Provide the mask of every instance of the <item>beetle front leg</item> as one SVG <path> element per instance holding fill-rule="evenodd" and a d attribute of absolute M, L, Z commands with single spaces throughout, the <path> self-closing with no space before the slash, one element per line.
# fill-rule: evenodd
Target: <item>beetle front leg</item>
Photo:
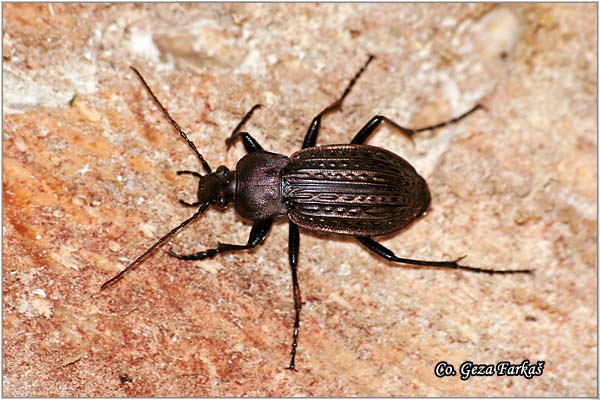
<path fill-rule="evenodd" d="M 229 148 L 234 140 L 241 136 L 245 148 L 248 154 L 250 153 L 263 150 L 262 146 L 247 132 L 238 132 L 231 137 L 226 140 L 227 149 Z"/>
<path fill-rule="evenodd" d="M 237 138 L 241 136 L 246 150 L 249 153 L 256 151 L 263 150 L 262 146 L 249 134 L 246 132 L 241 132 L 240 130 L 245 123 L 249 120 L 255 110 L 262 107 L 262 104 L 255 104 L 244 116 L 242 119 L 234 129 L 229 137 L 225 140 L 227 149 L 229 149 L 233 143 Z"/>
<path fill-rule="evenodd" d="M 379 127 L 382 122 L 388 123 L 398 130 L 408 138 L 412 140 L 413 135 L 420 132 L 436 129 L 450 125 L 461 120 L 482 107 L 482 104 L 478 104 L 459 116 L 437 124 L 416 129 L 407 128 L 401 126 L 387 117 L 380 115 L 375 116 L 365 124 L 352 140 L 350 144 L 361 144 Z"/>
<path fill-rule="evenodd" d="M 349 93 L 355 83 L 369 64 L 375 57 L 371 54 L 367 61 L 356 74 L 346 87 L 341 97 L 322 110 L 312 121 L 306 134 L 303 143 L 302 148 L 314 147 L 316 143 L 317 137 L 320 129 L 321 119 L 324 116 L 341 108 L 343 102 L 345 98 Z"/>
<path fill-rule="evenodd" d="M 219 243 L 218 247 L 213 249 L 209 249 L 199 252 L 193 254 L 185 255 L 178 254 L 169 249 L 168 254 L 171 256 L 183 260 L 202 260 L 207 258 L 211 258 L 219 254 L 226 252 L 246 250 L 254 248 L 263 241 L 269 231 L 273 221 L 272 219 L 269 220 L 259 221 L 254 224 L 251 230 L 248 242 L 246 245 L 242 245 Z"/>
<path fill-rule="evenodd" d="M 409 259 L 397 257 L 393 252 L 381 244 L 369 237 L 357 237 L 355 238 L 366 247 L 378 255 L 389 261 L 412 265 L 429 267 L 446 268 L 480 273 L 495 274 L 507 274 L 524 273 L 528 274 L 533 272 L 533 270 L 523 269 L 525 270 L 500 270 L 484 269 L 457 264 L 461 260 L 466 256 L 464 256 L 452 261 L 430 261 Z"/>
<path fill-rule="evenodd" d="M 300 314 L 302 305 L 301 300 L 301 295 L 297 275 L 297 265 L 299 250 L 299 232 L 298 225 L 290 221 L 289 224 L 289 260 L 292 274 L 293 292 L 295 315 L 292 348 L 290 353 L 291 355 L 291 360 L 288 369 L 295 371 L 295 359 L 300 323 Z"/>

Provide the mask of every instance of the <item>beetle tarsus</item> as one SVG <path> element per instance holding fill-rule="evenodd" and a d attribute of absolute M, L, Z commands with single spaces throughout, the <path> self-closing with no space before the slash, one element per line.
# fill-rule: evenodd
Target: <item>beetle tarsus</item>
<path fill-rule="evenodd" d="M 178 176 L 179 175 L 182 175 L 187 174 L 192 175 L 199 178 L 202 178 L 202 175 L 199 173 L 195 171 L 184 170 L 180 170 L 176 172 Z"/>
<path fill-rule="evenodd" d="M 213 257 L 221 252 L 217 249 L 210 249 L 192 254 L 186 255 L 176 253 L 171 249 L 168 250 L 168 255 L 175 258 L 183 260 L 201 260 Z"/>

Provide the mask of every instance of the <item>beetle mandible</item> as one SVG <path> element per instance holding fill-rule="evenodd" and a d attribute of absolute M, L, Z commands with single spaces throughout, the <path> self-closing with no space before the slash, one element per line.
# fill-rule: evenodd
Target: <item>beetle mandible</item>
<path fill-rule="evenodd" d="M 312 231 L 354 236 L 362 245 L 384 259 L 394 262 L 418 266 L 457 269 L 473 272 L 492 274 L 532 273 L 529 269 L 513 270 L 494 270 L 466 266 L 458 263 L 463 257 L 450 261 L 429 261 L 397 257 L 393 252 L 372 238 L 404 228 L 427 210 L 430 204 L 430 193 L 426 182 L 406 160 L 385 149 L 363 144 L 384 121 L 409 138 L 419 132 L 440 128 L 459 121 L 482 107 L 478 104 L 457 117 L 437 124 L 416 129 L 403 127 L 383 115 L 374 116 L 358 132 L 349 144 L 315 146 L 322 117 L 339 109 L 357 80 L 375 57 L 371 54 L 366 62 L 350 81 L 339 98 L 321 111 L 311 122 L 300 150 L 290 156 L 265 151 L 251 135 L 241 129 L 260 104 L 254 105 L 245 115 L 225 141 L 228 149 L 236 139 L 241 138 L 247 154 L 238 161 L 235 172 L 219 165 L 215 173 L 193 143 L 158 99 L 138 70 L 131 67 L 157 105 L 197 156 L 206 174 L 185 170 L 176 173 L 193 175 L 199 179 L 197 201 L 191 204 L 179 199 L 184 206 L 199 207 L 195 213 L 161 238 L 120 272 L 102 285 L 101 290 L 119 279 L 172 236 L 199 216 L 212 204 L 225 209 L 232 201 L 239 216 L 253 222 L 247 244 L 219 243 L 217 247 L 186 255 L 178 254 L 169 249 L 169 255 L 182 260 L 202 260 L 222 253 L 252 249 L 263 241 L 275 219 L 285 217 L 289 219 L 289 262 L 291 267 L 295 315 L 289 369 L 294 370 L 300 323 L 301 297 L 297 274 L 299 247 L 299 227 Z"/>

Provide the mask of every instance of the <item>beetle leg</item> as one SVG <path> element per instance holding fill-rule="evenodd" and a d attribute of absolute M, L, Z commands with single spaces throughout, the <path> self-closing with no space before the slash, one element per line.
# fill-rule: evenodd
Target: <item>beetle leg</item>
<path fill-rule="evenodd" d="M 184 260 L 200 260 L 213 257 L 218 254 L 226 252 L 246 250 L 254 248 L 263 241 L 269 231 L 273 221 L 274 220 L 270 219 L 269 220 L 259 221 L 255 223 L 252 227 L 248 241 L 246 245 L 242 245 L 219 243 L 218 247 L 213 249 L 209 249 L 192 254 L 186 255 L 177 254 L 171 250 L 168 251 L 168 254 L 173 257 Z"/>
<path fill-rule="evenodd" d="M 242 136 L 245 147 L 248 153 L 259 150 L 263 150 L 259 143 L 246 132 L 240 132 L 240 130 L 245 123 L 249 120 L 255 110 L 262 107 L 262 104 L 255 104 L 244 116 L 234 129 L 229 137 L 225 140 L 227 149 L 229 149 L 233 143 L 238 137 Z"/>
<path fill-rule="evenodd" d="M 469 271 L 472 272 L 494 274 L 532 273 L 534 270 L 523 269 L 525 270 L 500 270 L 484 269 L 457 264 L 461 260 L 466 256 L 464 256 L 452 261 L 429 261 L 400 258 L 396 256 L 393 252 L 381 244 L 369 237 L 358 237 L 357 235 L 356 239 L 370 250 L 389 261 L 413 265 L 431 267 L 445 268 Z"/>
<path fill-rule="evenodd" d="M 228 148 L 232 145 L 232 141 L 236 139 L 237 137 L 241 136 L 243 141 L 244 146 L 247 152 L 250 153 L 263 150 L 262 146 L 247 132 L 238 132 L 234 135 L 226 140 L 227 148 Z"/>
<path fill-rule="evenodd" d="M 179 199 L 179 203 L 185 206 L 190 207 L 196 207 L 198 206 L 203 203 L 199 201 L 192 203 L 187 202 L 181 199 Z"/>
<path fill-rule="evenodd" d="M 177 175 L 187 174 L 192 175 L 196 177 L 201 178 L 202 176 L 201 174 L 195 171 L 183 170 L 179 170 L 178 172 L 177 170 Z"/>
<path fill-rule="evenodd" d="M 413 135 L 419 132 L 441 128 L 457 122 L 461 120 L 482 107 L 482 104 L 478 104 L 459 116 L 437 124 L 416 129 L 407 128 L 399 125 L 397 123 L 386 117 L 381 115 L 377 115 L 370 120 L 365 125 L 356 135 L 352 140 L 350 144 L 362 144 L 380 125 L 384 121 L 388 123 L 398 130 L 408 138 L 412 140 Z"/>
<path fill-rule="evenodd" d="M 299 249 L 299 234 L 298 225 L 290 221 L 289 224 L 289 260 L 292 274 L 293 292 L 295 315 L 293 336 L 291 353 L 291 360 L 288 369 L 295 371 L 295 359 L 300 323 L 300 313 L 302 305 L 301 300 L 301 295 L 297 275 L 297 265 Z"/>
<path fill-rule="evenodd" d="M 341 108 L 343 101 L 350 91 L 358 79 L 372 60 L 376 57 L 370 55 L 367 61 L 356 74 L 348 84 L 340 98 L 333 102 L 319 113 L 312 121 L 305 136 L 302 148 L 306 148 L 315 146 L 320 127 L 322 117 Z"/>

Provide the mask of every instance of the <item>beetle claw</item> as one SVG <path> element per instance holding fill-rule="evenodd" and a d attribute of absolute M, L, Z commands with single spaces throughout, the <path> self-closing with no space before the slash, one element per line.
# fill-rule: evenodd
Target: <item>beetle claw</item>
<path fill-rule="evenodd" d="M 166 251 L 169 256 L 177 258 L 178 256 L 178 254 L 173 251 L 172 248 L 170 248 Z"/>
<path fill-rule="evenodd" d="M 457 263 L 467 257 L 467 255 L 464 255 L 452 261 L 453 263 L 458 265 Z"/>

